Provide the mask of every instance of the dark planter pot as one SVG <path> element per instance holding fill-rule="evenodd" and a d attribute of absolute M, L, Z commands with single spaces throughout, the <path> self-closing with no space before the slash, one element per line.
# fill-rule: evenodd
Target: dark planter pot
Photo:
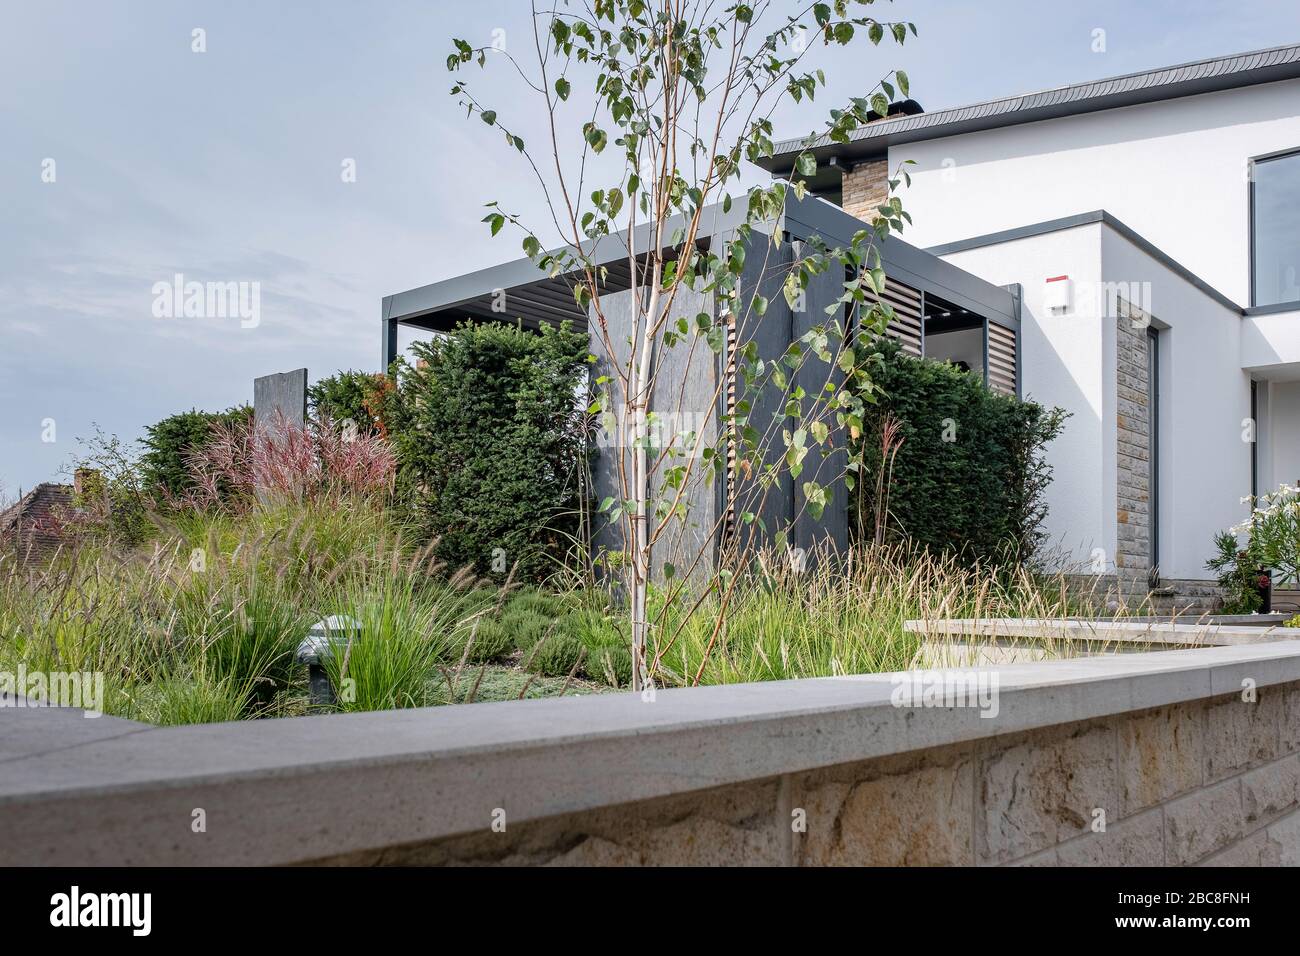
<path fill-rule="evenodd" d="M 1255 585 L 1254 589 L 1261 599 L 1260 613 L 1272 613 L 1272 591 L 1271 570 L 1261 568 L 1256 571 Z"/>

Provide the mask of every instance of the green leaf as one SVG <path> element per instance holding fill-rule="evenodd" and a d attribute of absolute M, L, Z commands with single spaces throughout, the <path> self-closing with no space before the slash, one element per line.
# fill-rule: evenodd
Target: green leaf
<path fill-rule="evenodd" d="M 567 100 L 570 92 L 571 86 L 569 82 L 565 77 L 561 76 L 555 80 L 555 90 L 558 96 L 562 101 Z"/>
<path fill-rule="evenodd" d="M 483 122 L 489 125 L 494 125 L 496 120 L 496 112 L 492 110 L 483 110 L 480 115 Z"/>
<path fill-rule="evenodd" d="M 909 80 L 907 74 L 901 70 L 896 70 L 895 75 L 900 89 L 905 97 L 910 95 L 909 84 Z"/>
<path fill-rule="evenodd" d="M 803 153 L 798 157 L 797 164 L 798 172 L 804 176 L 812 176 L 816 173 L 817 165 L 815 157 L 810 153 Z"/>
<path fill-rule="evenodd" d="M 820 520 L 823 514 L 826 503 L 826 490 L 815 482 L 810 481 L 803 484 L 803 491 L 809 512 L 814 520 Z"/>
<path fill-rule="evenodd" d="M 588 123 L 585 129 L 584 135 L 587 142 L 597 154 L 603 151 L 607 143 L 607 134 L 594 124 Z"/>

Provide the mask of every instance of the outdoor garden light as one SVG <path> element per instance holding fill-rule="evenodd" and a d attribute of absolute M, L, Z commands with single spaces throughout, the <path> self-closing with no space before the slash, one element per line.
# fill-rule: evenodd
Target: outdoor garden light
<path fill-rule="evenodd" d="M 360 634 L 360 624 L 354 619 L 344 615 L 332 615 L 312 625 L 307 635 L 299 645 L 296 652 L 296 660 L 307 665 L 309 676 L 309 697 L 312 708 L 327 707 L 335 703 L 336 698 L 325 663 L 332 654 L 335 647 L 346 648 L 351 639 Z"/>

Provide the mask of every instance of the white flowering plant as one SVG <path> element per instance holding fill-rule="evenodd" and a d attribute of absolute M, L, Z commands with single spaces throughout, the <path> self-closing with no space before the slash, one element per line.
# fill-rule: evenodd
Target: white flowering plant
<path fill-rule="evenodd" d="M 1275 491 L 1254 498 L 1249 496 L 1241 500 L 1251 505 L 1251 513 L 1245 521 L 1229 530 L 1239 539 L 1244 534 L 1247 538 L 1246 552 L 1262 567 L 1272 569 L 1276 574 L 1278 583 L 1300 583 L 1300 488 L 1284 484 Z"/>

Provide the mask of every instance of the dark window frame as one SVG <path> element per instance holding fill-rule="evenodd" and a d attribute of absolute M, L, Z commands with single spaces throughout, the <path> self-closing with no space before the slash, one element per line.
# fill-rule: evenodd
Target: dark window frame
<path fill-rule="evenodd" d="M 1149 585 L 1154 588 L 1160 585 L 1160 507 L 1161 503 L 1160 486 L 1160 445 L 1161 433 L 1159 420 L 1161 411 L 1160 392 L 1160 363 L 1161 355 L 1159 330 L 1153 325 L 1148 325 L 1145 339 L 1148 351 L 1149 431 L 1148 439 L 1150 460 L 1149 465 L 1151 487 L 1149 495 L 1150 566 L 1148 574 Z"/>
<path fill-rule="evenodd" d="M 1256 249 L 1255 206 L 1255 168 L 1257 164 L 1294 157 L 1300 157 L 1300 146 L 1298 146 L 1259 155 L 1249 158 L 1248 181 L 1248 279 L 1249 309 L 1267 309 L 1273 311 L 1290 311 L 1289 307 L 1300 308 L 1300 300 L 1288 302 L 1272 303 L 1262 306 L 1258 304 L 1256 296 Z"/>

